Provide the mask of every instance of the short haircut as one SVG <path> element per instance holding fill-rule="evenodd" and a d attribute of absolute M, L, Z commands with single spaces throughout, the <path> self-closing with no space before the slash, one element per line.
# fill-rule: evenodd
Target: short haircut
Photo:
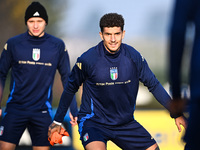
<path fill-rule="evenodd" d="M 124 25 L 124 19 L 122 15 L 115 13 L 108 13 L 101 17 L 99 24 L 101 31 L 102 33 L 104 28 L 105 27 L 121 27 L 122 32 L 123 31 Z"/>

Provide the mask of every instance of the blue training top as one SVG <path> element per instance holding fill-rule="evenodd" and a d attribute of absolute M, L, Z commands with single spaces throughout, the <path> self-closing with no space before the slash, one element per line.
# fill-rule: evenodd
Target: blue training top
<path fill-rule="evenodd" d="M 21 111 L 32 112 L 48 110 L 51 111 L 52 95 L 52 88 L 56 71 L 57 68 L 61 76 L 62 84 L 65 85 L 68 79 L 68 76 L 70 72 L 70 65 L 68 53 L 62 40 L 55 37 L 46 33 L 41 38 L 30 36 L 27 32 L 12 38 L 8 40 L 5 46 L 0 59 L 0 81 L 4 87 L 5 83 L 6 77 L 10 68 L 11 68 L 11 75 L 10 92 L 9 97 L 7 101 L 6 112 L 17 112 Z"/>
<path fill-rule="evenodd" d="M 73 68 L 69 78 L 68 82 L 61 97 L 60 103 L 56 114 L 54 120 L 60 122 L 62 122 L 74 94 L 78 90 L 80 85 L 83 83 L 83 87 L 82 102 L 78 116 L 79 126 L 87 119 L 106 125 L 121 125 L 129 122 L 134 119 L 133 115 L 136 103 L 136 99 L 139 86 L 139 81 L 141 81 L 153 94 L 158 101 L 167 108 L 169 103 L 170 97 L 156 78 L 155 76 L 149 68 L 146 61 L 140 54 L 140 53 L 130 46 L 122 43 L 119 51 L 114 54 L 110 54 L 105 48 L 102 41 L 97 46 L 93 47 L 84 53 L 77 60 L 76 64 Z"/>

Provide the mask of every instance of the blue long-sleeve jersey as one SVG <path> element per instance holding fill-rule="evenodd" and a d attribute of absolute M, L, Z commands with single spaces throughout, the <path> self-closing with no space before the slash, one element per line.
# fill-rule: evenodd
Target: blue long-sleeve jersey
<path fill-rule="evenodd" d="M 10 92 L 6 107 L 6 112 L 15 112 L 23 110 L 27 112 L 33 112 L 38 111 L 51 110 L 52 96 L 52 88 L 57 68 L 61 76 L 62 84 L 65 85 L 68 79 L 70 71 L 70 65 L 68 53 L 62 40 L 55 37 L 46 33 L 45 33 L 43 37 L 39 38 L 29 35 L 28 32 L 16 36 L 8 40 L 1 55 L 0 62 L 0 82 L 4 87 L 7 74 L 11 67 L 11 73 Z"/>
<path fill-rule="evenodd" d="M 136 101 L 137 94 L 139 86 L 139 81 L 143 82 L 145 86 L 147 86 L 150 92 L 152 92 L 158 101 L 167 108 L 169 103 L 170 97 L 156 78 L 148 66 L 144 58 L 140 54 L 140 53 L 130 46 L 122 43 L 119 51 L 114 54 L 110 54 L 105 48 L 102 41 L 98 45 L 90 49 L 84 53 L 77 60 L 76 64 L 73 68 L 71 73 L 67 84 L 61 97 L 60 103 L 56 114 L 54 120 L 62 122 L 67 109 L 68 108 L 74 94 L 78 90 L 79 86 L 83 83 L 83 88 L 82 101 L 78 115 L 80 126 L 87 118 L 98 123 L 109 125 L 118 125 L 126 123 L 133 120 L 133 114 L 135 109 Z"/>

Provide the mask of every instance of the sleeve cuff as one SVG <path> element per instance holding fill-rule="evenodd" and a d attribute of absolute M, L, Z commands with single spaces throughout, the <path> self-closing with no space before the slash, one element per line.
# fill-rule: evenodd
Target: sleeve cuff
<path fill-rule="evenodd" d="M 54 123 L 58 125 L 62 125 L 63 124 L 54 120 L 53 123 Z"/>
<path fill-rule="evenodd" d="M 183 116 L 183 113 L 173 114 L 170 112 L 171 119 L 172 118 L 174 118 L 175 119 L 181 116 Z"/>

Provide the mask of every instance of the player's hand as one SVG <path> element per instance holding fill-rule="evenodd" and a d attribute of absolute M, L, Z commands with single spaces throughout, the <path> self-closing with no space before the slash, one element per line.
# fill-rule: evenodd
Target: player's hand
<path fill-rule="evenodd" d="M 51 138 L 52 134 L 55 132 L 56 132 L 60 133 L 61 129 L 61 125 L 58 125 L 53 122 L 52 123 L 49 127 L 48 132 L 48 138 L 52 139 Z"/>
<path fill-rule="evenodd" d="M 187 121 L 185 117 L 183 116 L 181 116 L 175 119 L 175 123 L 177 127 L 179 132 L 181 132 L 182 131 L 181 126 L 182 125 L 186 130 L 187 126 Z"/>
<path fill-rule="evenodd" d="M 71 120 L 70 122 L 72 126 L 72 127 L 76 125 L 77 125 L 77 123 L 78 117 L 73 117 L 73 116 L 70 111 L 69 115 Z"/>
<path fill-rule="evenodd" d="M 2 115 L 2 109 L 0 107 L 0 118 Z"/>

